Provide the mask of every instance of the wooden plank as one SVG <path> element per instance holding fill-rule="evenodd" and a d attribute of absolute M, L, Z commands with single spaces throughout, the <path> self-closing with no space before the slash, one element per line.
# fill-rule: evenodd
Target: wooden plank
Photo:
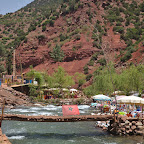
<path fill-rule="evenodd" d="M 0 120 L 0 126 L 1 128 L 3 117 L 5 104 L 5 100 L 4 98 L 2 108 L 2 112 Z"/>
<path fill-rule="evenodd" d="M 72 122 L 87 121 L 105 121 L 109 120 L 113 118 L 113 115 L 85 115 L 69 116 L 33 116 L 19 115 L 9 114 L 5 114 L 3 118 L 3 120 L 7 120 L 20 121 L 38 122 Z"/>

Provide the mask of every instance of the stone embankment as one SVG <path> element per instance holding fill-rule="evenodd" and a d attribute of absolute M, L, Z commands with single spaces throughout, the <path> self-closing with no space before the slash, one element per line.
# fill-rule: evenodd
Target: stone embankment
<path fill-rule="evenodd" d="M 2 134 L 2 131 L 0 127 L 0 144 L 11 144 L 5 134 Z"/>
<path fill-rule="evenodd" d="M 112 121 L 111 119 L 110 124 L 109 128 L 108 126 L 108 131 L 113 134 L 116 135 L 121 135 L 119 136 L 123 135 L 127 136 L 130 135 L 128 136 L 133 135 L 137 135 L 144 136 L 144 123 L 143 125 L 144 117 L 143 119 L 137 118 L 132 118 L 120 117 L 118 121 L 115 124 L 113 119 Z"/>

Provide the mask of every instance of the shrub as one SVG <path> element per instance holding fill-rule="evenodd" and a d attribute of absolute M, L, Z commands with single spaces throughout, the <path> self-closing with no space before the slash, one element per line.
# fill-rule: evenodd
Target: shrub
<path fill-rule="evenodd" d="M 88 64 L 89 66 L 93 66 L 94 64 L 94 60 L 90 60 Z"/>
<path fill-rule="evenodd" d="M 44 35 L 40 35 L 37 37 L 39 41 L 41 41 L 46 38 L 45 37 Z"/>
<path fill-rule="evenodd" d="M 36 26 L 31 24 L 29 28 L 28 27 L 28 32 L 30 32 L 36 30 Z"/>
<path fill-rule="evenodd" d="M 67 39 L 69 37 L 66 35 L 60 34 L 60 41 L 63 41 Z"/>
<path fill-rule="evenodd" d="M 93 47 L 95 47 L 99 49 L 101 49 L 101 45 L 96 41 L 93 41 Z"/>
<path fill-rule="evenodd" d="M 88 74 L 88 66 L 86 64 L 83 68 L 84 72 L 84 74 Z"/>
<path fill-rule="evenodd" d="M 62 49 L 61 51 L 61 47 L 57 45 L 53 48 L 53 50 L 50 54 L 50 55 L 53 59 L 55 62 L 59 62 L 63 61 L 64 55 L 64 53 Z"/>
<path fill-rule="evenodd" d="M 5 71 L 5 67 L 2 65 L 0 65 L 0 73 L 1 73 Z"/>
<path fill-rule="evenodd" d="M 121 58 L 121 62 L 125 62 L 129 60 L 132 56 L 130 51 L 127 51 L 125 55 Z"/>
<path fill-rule="evenodd" d="M 98 56 L 98 54 L 96 53 L 92 55 L 91 60 L 95 60 L 93 61 L 97 60 Z"/>
<path fill-rule="evenodd" d="M 89 81 L 91 79 L 92 75 L 93 74 L 90 74 L 86 76 L 86 81 Z"/>
<path fill-rule="evenodd" d="M 42 26 L 42 31 L 43 33 L 46 29 L 46 26 L 44 26 L 46 25 Z"/>
<path fill-rule="evenodd" d="M 50 19 L 55 20 L 56 20 L 56 17 L 55 16 L 51 16 Z"/>
<path fill-rule="evenodd" d="M 80 40 L 81 35 L 80 34 L 76 34 L 78 35 L 75 35 L 74 39 L 76 40 Z"/>
<path fill-rule="evenodd" d="M 102 58 L 96 62 L 103 66 L 107 65 L 106 64 L 106 62 L 105 58 Z"/>
<path fill-rule="evenodd" d="M 49 25 L 53 27 L 54 26 L 54 22 L 55 21 L 51 20 L 49 21 Z"/>
<path fill-rule="evenodd" d="M 113 26 L 113 31 L 115 31 L 121 33 L 121 34 L 124 33 L 124 28 L 119 26 L 115 26 L 114 28 Z"/>
<path fill-rule="evenodd" d="M 128 28 L 126 33 L 126 37 L 132 39 L 139 40 L 140 36 L 141 31 L 140 33 L 139 29 L 133 28 Z"/>

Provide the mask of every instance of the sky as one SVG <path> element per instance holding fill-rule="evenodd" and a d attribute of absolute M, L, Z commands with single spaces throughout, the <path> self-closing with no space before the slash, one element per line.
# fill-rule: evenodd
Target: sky
<path fill-rule="evenodd" d="M 14 12 L 25 6 L 29 3 L 35 0 L 0 0 L 0 14 L 6 15 L 5 14 L 7 13 Z"/>

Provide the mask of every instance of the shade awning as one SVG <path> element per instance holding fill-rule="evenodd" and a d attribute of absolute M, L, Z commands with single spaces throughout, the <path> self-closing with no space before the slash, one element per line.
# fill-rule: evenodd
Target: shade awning
<path fill-rule="evenodd" d="M 136 96 L 126 96 L 128 97 L 124 97 L 117 100 L 117 103 L 122 104 L 131 104 L 140 105 L 144 105 L 144 99 L 141 98 Z"/>
<path fill-rule="evenodd" d="M 111 101 L 111 98 L 102 94 L 98 94 L 100 95 L 96 95 L 92 97 L 94 100 L 103 101 Z"/>

